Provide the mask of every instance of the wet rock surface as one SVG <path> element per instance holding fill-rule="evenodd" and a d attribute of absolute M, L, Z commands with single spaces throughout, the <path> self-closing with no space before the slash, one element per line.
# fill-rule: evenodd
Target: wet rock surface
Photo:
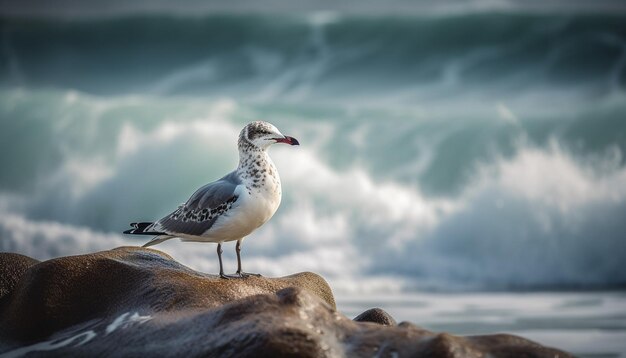
<path fill-rule="evenodd" d="M 567 353 L 540 345 L 517 336 L 499 335 L 458 337 L 444 333 L 433 333 L 407 322 L 398 323 L 382 309 L 370 309 L 352 320 L 337 312 L 330 286 L 319 276 L 308 272 L 280 278 L 251 277 L 225 280 L 187 268 L 160 251 L 133 247 L 124 247 L 113 250 L 40 262 L 15 254 L 0 254 L 0 354 L 8 357 L 23 356 L 150 356 L 269 357 L 284 356 L 309 357 L 359 356 L 402 357 L 483 357 L 488 354 L 494 357 L 571 357 Z"/>

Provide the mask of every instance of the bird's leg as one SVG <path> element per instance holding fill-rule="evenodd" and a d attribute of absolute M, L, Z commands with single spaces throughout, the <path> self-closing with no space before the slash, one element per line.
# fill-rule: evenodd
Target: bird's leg
<path fill-rule="evenodd" d="M 223 249 L 222 251 L 221 243 L 218 243 L 217 248 L 218 259 L 219 259 L 220 270 L 219 274 L 220 278 L 226 279 L 230 278 L 224 274 L 222 258 Z"/>
<path fill-rule="evenodd" d="M 238 268 L 236 273 L 240 275 L 242 274 L 241 255 L 240 257 L 241 249 L 241 239 L 239 240 L 237 240 L 236 246 L 236 250 L 237 258 Z"/>
<path fill-rule="evenodd" d="M 242 239 L 238 239 L 236 245 L 236 252 L 237 256 L 238 268 L 236 274 L 241 277 L 246 277 L 251 275 L 259 277 L 261 276 L 260 274 L 248 273 L 242 271 L 241 258 L 240 254 L 241 252 L 241 243 Z"/>

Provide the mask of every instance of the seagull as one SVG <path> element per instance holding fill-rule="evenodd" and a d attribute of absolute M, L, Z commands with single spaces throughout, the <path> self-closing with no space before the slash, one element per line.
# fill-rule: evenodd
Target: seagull
<path fill-rule="evenodd" d="M 184 241 L 217 243 L 217 251 L 220 268 L 219 276 L 223 278 L 244 277 L 251 275 L 261 275 L 242 272 L 240 252 L 243 239 L 270 219 L 275 213 L 281 202 L 281 184 L 277 169 L 267 153 L 267 149 L 273 144 L 280 143 L 299 145 L 299 141 L 292 137 L 283 135 L 275 126 L 267 122 L 256 121 L 246 125 L 241 131 L 238 139 L 239 161 L 238 168 L 218 180 L 201 187 L 183 204 L 170 214 L 155 222 L 138 222 L 130 224 L 132 229 L 124 231 L 124 234 L 143 235 L 155 235 L 153 239 L 142 247 L 149 247 L 173 238 L 179 238 Z M 222 242 L 235 241 L 238 266 L 235 276 L 225 275 L 222 262 Z"/>

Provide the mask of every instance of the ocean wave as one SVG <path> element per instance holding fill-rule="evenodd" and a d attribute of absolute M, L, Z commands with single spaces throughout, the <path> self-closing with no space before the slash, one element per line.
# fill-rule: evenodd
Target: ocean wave
<path fill-rule="evenodd" d="M 274 276 L 312 269 L 338 282 L 354 282 L 349 292 L 379 289 L 524 288 L 623 287 L 626 279 L 619 268 L 626 254 L 623 238 L 626 209 L 626 174 L 621 122 L 622 100 L 589 108 L 587 113 L 538 118 L 500 103 L 493 106 L 492 120 L 468 115 L 462 123 L 453 118 L 415 119 L 413 111 L 407 114 L 325 111 L 249 105 L 227 99 L 215 101 L 144 96 L 97 97 L 74 91 L 38 91 L 16 90 L 3 92 L 0 101 L 2 118 L 20 118 L 19 122 L 2 121 L 2 132 L 8 134 L 0 164 L 13 170 L 0 173 L 0 234 L 3 250 L 19 252 L 41 259 L 100 250 L 122 245 L 140 245 L 144 242 L 118 234 L 133 220 L 153 220 L 167 214 L 199 186 L 236 167 L 235 137 L 244 123 L 259 118 L 268 119 L 289 134 L 301 139 L 301 148 L 271 148 L 271 154 L 282 176 L 284 198 L 275 217 L 243 243 L 245 269 Z M 217 271 L 215 253 L 212 245 L 171 241 L 158 247 L 190 267 L 207 272 Z M 225 245 L 225 267 L 235 267 L 234 247 Z M 393 118 L 393 125 L 379 121 L 382 114 Z M 439 183 L 441 190 L 432 190 L 430 183 Z M 589 118 L 593 116 L 596 126 L 589 128 Z M 21 170 L 24 158 L 32 158 Z"/>
<path fill-rule="evenodd" d="M 131 16 L 85 21 L 76 20 L 3 18 L 0 56 L 2 85 L 32 88 L 70 88 L 96 94 L 145 93 L 173 95 L 232 96 L 263 102 L 280 100 L 290 102 L 317 101 L 392 101 L 405 104 L 442 99 L 452 95 L 472 98 L 482 95 L 517 95 L 552 89 L 575 92 L 584 96 L 599 96 L 623 91 L 625 78 L 626 34 L 624 14 L 551 14 L 478 12 L 445 16 L 366 17 L 316 14 L 275 16 L 259 15 L 214 15 L 187 17 L 156 15 Z"/>
<path fill-rule="evenodd" d="M 420 241 L 410 241 L 401 252 L 413 252 L 411 259 L 402 254 L 379 261 L 381 267 L 408 275 L 428 278 L 436 277 L 460 283 L 473 283 L 479 286 L 506 289 L 519 287 L 554 288 L 567 288 L 624 286 L 626 279 L 619 266 L 626 254 L 626 245 L 620 238 L 625 229 L 626 187 L 626 170 L 620 167 L 601 174 L 591 166 L 581 163 L 555 143 L 550 149 L 546 150 L 531 147 L 523 149 L 513 158 L 500 161 L 476 179 L 477 183 L 469 187 L 461 197 L 462 209 L 442 218 L 435 229 Z M 613 158 L 605 158 L 606 162 L 614 162 Z"/>
<path fill-rule="evenodd" d="M 62 256 L 81 254 L 109 249 L 118 246 L 123 246 L 125 242 L 121 239 L 120 235 L 93 231 L 86 227 L 64 224 L 54 221 L 34 221 L 15 213 L 2 211 L 0 215 L 0 250 L 4 252 L 14 252 L 33 257 L 40 260 L 44 260 Z"/>
<path fill-rule="evenodd" d="M 625 228 L 626 196 L 626 170 L 616 170 L 599 181 L 559 148 L 555 147 L 548 152 L 531 148 L 523 150 L 513 161 L 504 161 L 492 168 L 461 196 L 443 206 L 431 199 L 419 198 L 413 190 L 399 186 L 393 189 L 372 190 L 381 185 L 364 178 L 357 179 L 346 173 L 334 173 L 335 179 L 325 177 L 329 173 L 311 176 L 309 170 L 292 166 L 290 175 L 283 175 L 288 199 L 274 219 L 244 243 L 245 266 L 249 270 L 270 275 L 285 275 L 295 271 L 313 270 L 327 276 L 332 281 L 354 283 L 345 293 L 366 291 L 378 287 L 401 289 L 516 288 L 574 288 L 623 286 L 626 281 L 621 266 L 626 250 L 622 237 Z M 140 245 L 137 240 L 121 238 L 120 234 L 106 234 L 83 227 L 49 221 L 34 221 L 10 212 L 1 214 L 2 250 L 18 252 L 42 259 L 101 250 L 124 245 Z M 190 267 L 209 272 L 216 271 L 214 250 L 207 245 L 171 242 L 159 247 Z M 235 268 L 234 252 L 226 245 L 225 264 Z M 97 205 L 99 201 L 88 195 L 83 205 Z M 278 164 L 285 160 L 286 152 L 275 157 Z M 98 189 L 111 196 L 112 192 L 105 186 Z M 303 160 L 299 155 L 287 155 L 293 160 Z M 306 203 L 320 202 L 316 207 Z"/>

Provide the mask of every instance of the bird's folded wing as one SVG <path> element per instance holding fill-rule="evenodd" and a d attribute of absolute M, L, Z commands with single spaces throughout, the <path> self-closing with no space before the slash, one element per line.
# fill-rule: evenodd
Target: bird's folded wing
<path fill-rule="evenodd" d="M 238 199 L 237 188 L 241 183 L 234 171 L 226 176 L 214 182 L 207 184 L 196 191 L 189 199 L 186 203 L 178 207 L 178 209 L 153 224 L 153 230 L 160 231 L 173 235 L 178 234 L 182 234 L 200 236 L 212 227 L 219 217 L 227 212 Z"/>

